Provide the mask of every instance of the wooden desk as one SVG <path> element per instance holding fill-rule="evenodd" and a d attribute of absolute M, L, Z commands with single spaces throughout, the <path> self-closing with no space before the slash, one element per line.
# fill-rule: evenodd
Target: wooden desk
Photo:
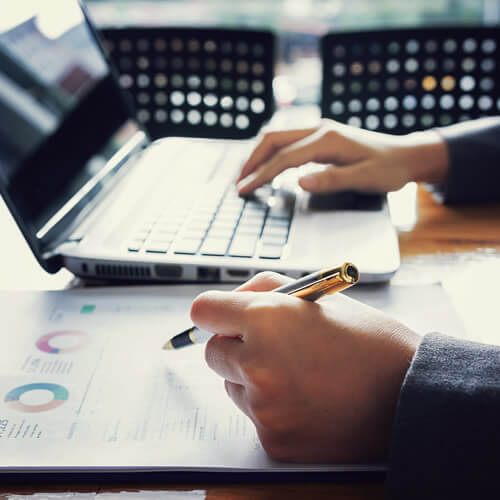
<path fill-rule="evenodd" d="M 483 206 L 452 208 L 443 206 L 435 202 L 430 194 L 420 188 L 418 198 L 419 219 L 413 230 L 400 234 L 400 243 L 402 259 L 402 271 L 417 258 L 431 259 L 444 256 L 448 265 L 462 265 L 464 255 L 473 255 L 475 260 L 494 258 L 500 257 L 500 204 Z M 39 491 L 75 491 L 88 492 L 150 490 L 152 489 L 189 491 L 194 489 L 206 491 L 207 498 L 220 500 L 269 499 L 289 499 L 293 498 L 324 499 L 383 499 L 383 481 L 363 483 L 308 483 L 190 484 L 116 484 L 55 485 L 17 484 L 0 484 L 0 499 L 8 498 L 7 493 L 31 493 Z M 12 276 L 12 272 L 6 272 L 10 262 L 2 261 L 0 269 L 0 287 L 5 288 L 35 288 L 46 279 L 47 287 L 55 288 L 69 282 L 70 276 L 66 271 L 55 277 L 44 276 L 34 259 L 26 251 L 24 244 L 10 222 L 0 213 L 0 230 L 3 223 L 11 224 L 8 229 L 16 245 L 20 245 L 18 251 L 10 247 L 10 254 L 16 257 L 16 262 L 23 270 L 22 276 L 16 278 L 14 287 L 10 286 L 15 281 L 5 281 L 4 276 Z"/>
<path fill-rule="evenodd" d="M 400 249 L 404 264 L 405 257 L 425 254 L 444 253 L 448 252 L 453 253 L 475 252 L 479 249 L 491 249 L 492 253 L 500 253 L 500 204 L 449 207 L 436 202 L 427 190 L 420 188 L 418 195 L 418 221 L 413 230 L 399 235 Z"/>

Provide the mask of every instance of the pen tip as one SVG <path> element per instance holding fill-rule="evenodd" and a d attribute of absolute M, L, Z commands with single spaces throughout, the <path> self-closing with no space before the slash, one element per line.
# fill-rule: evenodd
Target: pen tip
<path fill-rule="evenodd" d="M 171 341 L 169 341 L 161 348 L 164 350 L 173 350 L 174 348 Z"/>

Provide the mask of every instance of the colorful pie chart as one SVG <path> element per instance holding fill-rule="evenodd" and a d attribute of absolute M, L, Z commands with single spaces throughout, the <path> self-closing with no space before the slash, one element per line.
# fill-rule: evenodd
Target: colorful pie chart
<path fill-rule="evenodd" d="M 54 354 L 70 353 L 71 352 L 77 351 L 83 348 L 89 343 L 90 339 L 87 333 L 79 331 L 67 330 L 62 331 L 57 331 L 46 334 L 39 338 L 36 343 L 37 348 L 43 352 Z M 74 343 L 64 347 L 54 347 L 50 342 L 54 339 L 59 337 L 74 337 L 75 339 Z"/>
<path fill-rule="evenodd" d="M 69 391 L 61 385 L 49 383 L 34 383 L 30 384 L 24 385 L 11 390 L 4 398 L 4 402 L 12 409 L 23 412 L 30 413 L 35 413 L 42 412 L 56 408 L 64 403 L 69 398 Z M 48 391 L 52 392 L 53 398 L 51 401 L 40 404 L 27 404 L 21 401 L 21 395 L 31 391 Z"/>

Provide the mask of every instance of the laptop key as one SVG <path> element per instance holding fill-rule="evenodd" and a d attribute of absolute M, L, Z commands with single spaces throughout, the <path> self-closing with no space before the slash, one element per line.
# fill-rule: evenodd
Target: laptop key
<path fill-rule="evenodd" d="M 176 233 L 168 230 L 158 229 L 155 228 L 151 233 L 150 235 L 150 239 L 161 240 L 167 240 L 171 242 L 175 237 Z"/>
<path fill-rule="evenodd" d="M 252 257 L 255 251 L 255 247 L 257 242 L 257 238 L 248 236 L 243 236 L 239 237 L 235 237 L 232 242 L 229 252 L 229 256 L 240 257 Z"/>
<path fill-rule="evenodd" d="M 175 244 L 174 251 L 177 254 L 187 254 L 192 255 L 196 254 L 199 247 L 201 243 L 201 239 L 182 239 Z"/>
<path fill-rule="evenodd" d="M 189 221 L 186 227 L 187 232 L 188 231 L 199 231 L 201 230 L 206 231 L 210 224 L 210 220 L 206 221 L 196 220 L 191 220 L 193 221 Z"/>
<path fill-rule="evenodd" d="M 162 237 L 158 235 L 157 235 L 150 237 L 147 241 L 145 245 L 146 247 L 150 245 L 162 245 L 167 247 L 172 243 L 173 239 L 172 237 Z"/>
<path fill-rule="evenodd" d="M 265 211 L 248 211 L 244 210 L 241 217 L 244 220 L 249 220 L 254 219 L 263 220 L 265 216 Z"/>
<path fill-rule="evenodd" d="M 248 200 L 245 205 L 245 210 L 252 210 L 250 209 L 257 210 L 264 210 L 266 209 L 266 205 L 260 201 L 254 200 Z"/>
<path fill-rule="evenodd" d="M 203 203 L 197 206 L 194 213 L 196 214 L 204 214 L 202 215 L 209 214 L 214 214 L 216 211 L 218 207 L 218 203 Z"/>
<path fill-rule="evenodd" d="M 169 244 L 153 243 L 145 245 L 145 249 L 146 253 L 153 253 L 166 254 L 168 250 Z"/>
<path fill-rule="evenodd" d="M 264 227 L 264 232 L 268 232 L 274 234 L 288 234 L 288 229 L 289 231 L 288 223 L 286 226 L 285 224 L 281 225 L 273 224 L 268 218 Z"/>
<path fill-rule="evenodd" d="M 247 201 L 244 205 L 243 210 L 243 214 L 257 213 L 265 212 L 267 206 L 263 205 L 255 204 L 251 204 Z"/>
<path fill-rule="evenodd" d="M 127 248 L 129 252 L 138 252 L 141 250 L 143 243 L 144 242 L 140 242 L 136 241 L 135 242 L 131 242 L 129 243 Z"/>
<path fill-rule="evenodd" d="M 157 222 L 157 224 L 171 224 L 169 225 L 181 224 L 185 221 L 185 216 L 180 216 L 174 215 L 170 213 L 167 211 Z"/>
<path fill-rule="evenodd" d="M 150 231 L 150 229 L 142 229 L 142 228 L 134 232 L 134 238 L 141 239 L 141 238 L 146 239 Z"/>
<path fill-rule="evenodd" d="M 241 213 L 243 206 L 242 204 L 232 204 L 234 203 L 229 204 L 223 203 L 220 207 L 218 211 L 219 215 L 220 214 L 239 215 Z"/>
<path fill-rule="evenodd" d="M 192 211 L 192 217 L 195 218 L 212 218 L 215 213 L 217 209 L 217 207 L 211 208 L 203 208 L 197 207 L 196 209 Z"/>
<path fill-rule="evenodd" d="M 286 240 L 288 236 L 288 229 L 283 227 L 272 227 L 266 226 L 262 232 L 262 238 L 275 238 L 282 239 Z"/>
<path fill-rule="evenodd" d="M 244 210 L 242 214 L 242 218 L 256 218 L 263 219 L 265 216 L 266 211 L 264 209 L 262 210 Z"/>
<path fill-rule="evenodd" d="M 275 246 L 284 246 L 287 242 L 287 237 L 285 236 L 265 236 L 263 235 L 261 239 L 262 244 L 266 245 Z"/>
<path fill-rule="evenodd" d="M 188 226 L 182 233 L 182 238 L 185 239 L 196 239 L 200 240 L 205 236 L 206 232 L 206 228 L 204 229 L 190 229 Z"/>
<path fill-rule="evenodd" d="M 235 237 L 241 235 L 258 237 L 260 235 L 261 231 L 261 225 L 257 224 L 258 225 L 250 225 L 246 224 L 244 225 L 239 225 L 236 231 L 235 236 Z"/>
<path fill-rule="evenodd" d="M 180 228 L 180 224 L 174 223 L 168 223 L 164 222 L 166 223 L 159 223 L 154 227 L 154 231 L 159 231 L 172 233 L 176 234 Z"/>
<path fill-rule="evenodd" d="M 207 237 L 208 238 L 229 239 L 232 235 L 235 229 L 231 228 L 223 228 L 211 227 L 208 232 Z"/>
<path fill-rule="evenodd" d="M 223 199 L 223 203 L 226 204 L 243 205 L 246 201 L 238 195 L 235 191 L 231 190 L 229 191 L 228 191 Z"/>
<path fill-rule="evenodd" d="M 271 245 L 263 244 L 260 249 L 258 254 L 260 258 L 269 259 L 277 259 L 281 258 L 282 252 L 282 246 L 278 245 Z"/>
<path fill-rule="evenodd" d="M 236 223 L 235 222 L 233 223 L 225 221 L 220 221 L 220 222 L 216 220 L 216 221 L 213 222 L 211 226 L 211 230 L 222 230 L 233 231 L 235 227 Z"/>
<path fill-rule="evenodd" d="M 229 244 L 229 238 L 223 239 L 207 238 L 204 242 L 200 251 L 202 255 L 223 256 L 226 254 L 227 248 Z"/>
<path fill-rule="evenodd" d="M 230 212 L 225 212 L 221 213 L 218 213 L 214 220 L 214 222 L 227 222 L 232 223 L 234 224 L 239 218 L 240 213 L 238 212 L 228 213 Z"/>
<path fill-rule="evenodd" d="M 208 212 L 204 213 L 200 212 L 195 212 L 192 216 L 190 220 L 193 221 L 200 221 L 209 222 L 213 217 L 213 211 L 212 213 Z"/>
<path fill-rule="evenodd" d="M 284 219 L 290 219 L 291 217 L 291 212 L 288 208 L 278 205 L 277 205 L 270 208 L 268 215 L 269 218 Z"/>

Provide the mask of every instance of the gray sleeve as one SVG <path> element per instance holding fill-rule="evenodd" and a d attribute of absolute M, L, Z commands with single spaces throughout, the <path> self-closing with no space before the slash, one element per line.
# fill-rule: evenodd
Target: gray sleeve
<path fill-rule="evenodd" d="M 447 182 L 444 186 L 440 186 L 444 202 L 449 204 L 475 202 L 484 202 L 500 200 L 500 117 L 493 117 L 476 120 L 438 129 L 437 130 L 447 143 L 450 161 L 450 165 Z"/>
<path fill-rule="evenodd" d="M 386 497 L 393 500 L 427 499 L 443 499 L 500 498 L 499 460 L 500 444 L 500 347 L 464 341 L 438 334 L 425 336 L 413 360 L 402 387 L 393 430 L 392 448 L 386 485 Z"/>

